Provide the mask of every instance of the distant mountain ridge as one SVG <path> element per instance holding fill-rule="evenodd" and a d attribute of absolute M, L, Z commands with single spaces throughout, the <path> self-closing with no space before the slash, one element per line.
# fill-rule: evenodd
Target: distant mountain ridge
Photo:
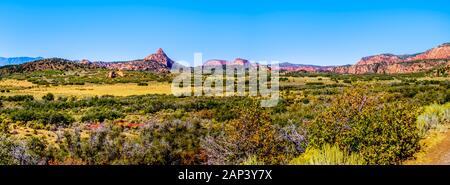
<path fill-rule="evenodd" d="M 284 71 L 288 71 L 290 72 L 294 71 L 309 72 L 324 72 L 331 71 L 334 66 L 321 66 L 317 65 L 299 64 L 294 64 L 286 62 L 282 63 L 279 63 L 278 66 L 278 70 Z M 272 67 L 272 69 L 277 69 L 273 67 Z"/>
<path fill-rule="evenodd" d="M 76 62 L 64 59 L 58 58 L 46 58 L 48 59 L 43 59 L 25 63 L 24 64 L 16 65 L 11 65 L 0 67 L 0 75 L 10 74 L 15 73 L 27 73 L 36 71 L 51 70 L 55 70 L 66 71 L 84 69 L 94 69 L 98 68 L 98 67 L 91 64 L 83 64 Z"/>
<path fill-rule="evenodd" d="M 43 57 L 14 57 L 8 58 L 4 57 L 0 57 L 0 66 L 9 65 L 13 65 L 22 64 L 28 62 L 30 62 L 43 59 Z"/>
<path fill-rule="evenodd" d="M 442 66 L 450 66 L 450 43 L 445 43 L 421 53 L 406 55 L 384 54 L 362 57 L 355 65 L 331 66 L 321 66 L 315 65 L 295 64 L 286 62 L 278 64 L 278 70 L 290 72 L 296 71 L 305 72 L 326 72 L 344 74 L 361 74 L 374 73 L 383 74 L 412 73 L 430 70 Z M 130 70 L 149 71 L 159 73 L 169 73 L 171 68 L 175 65 L 179 65 L 167 56 L 167 54 L 160 48 L 153 54 L 151 54 L 144 58 L 130 61 L 106 62 L 91 62 L 85 59 L 78 61 L 72 61 L 64 59 L 54 58 L 48 59 L 25 57 L 10 58 L 10 62 L 16 61 L 18 63 L 29 60 L 29 62 L 17 65 L 11 65 L 0 67 L 0 73 L 32 72 L 38 70 L 68 70 L 88 68 L 104 68 L 112 70 Z M 247 67 L 253 65 L 261 65 L 252 63 L 247 59 L 237 58 L 231 61 L 216 59 L 206 61 L 202 66 L 233 65 L 242 65 Z M 0 58 L 0 61 L 6 61 L 6 58 Z M 273 64 L 270 68 L 276 69 Z"/>
<path fill-rule="evenodd" d="M 450 57 L 450 43 L 445 43 L 433 48 L 428 50 L 424 52 L 410 55 L 405 55 L 383 54 L 376 55 L 364 57 L 354 65 L 340 66 L 335 67 L 331 72 L 337 73 L 360 74 L 372 73 L 385 74 L 407 73 L 411 73 L 424 71 L 432 69 L 440 66 L 444 66 L 449 65 Z"/>

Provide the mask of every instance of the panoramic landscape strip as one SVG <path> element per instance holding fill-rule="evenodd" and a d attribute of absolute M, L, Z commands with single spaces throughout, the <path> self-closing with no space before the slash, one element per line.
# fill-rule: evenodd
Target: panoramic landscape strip
<path fill-rule="evenodd" d="M 294 1 L 256 0 L 112 0 L 1 0 L 0 5 L 0 150 L 0 174 L 15 180 L 42 180 L 61 183 L 85 180 L 89 176 L 99 180 L 124 181 L 129 184 L 134 180 L 162 179 L 167 183 L 176 181 L 187 184 L 208 183 L 272 183 L 284 180 L 304 183 L 308 180 L 356 181 L 356 177 L 363 177 L 362 182 L 385 180 L 384 176 L 397 177 L 404 183 L 417 180 L 419 176 L 428 175 L 426 183 L 441 176 L 448 178 L 450 162 L 450 29 L 450 0 L 375 1 L 339 0 Z"/>
<path fill-rule="evenodd" d="M 162 49 L 140 60 L 117 62 L 93 62 L 86 60 L 74 61 L 58 58 L 14 58 L 15 64 L 0 67 L 1 109 L 1 164 L 234 164 L 448 164 L 449 140 L 450 102 L 450 44 L 442 44 L 422 53 L 411 55 L 380 54 L 363 58 L 354 65 L 328 66 L 299 65 L 287 63 L 267 64 L 255 63 L 239 58 L 233 61 L 217 60 L 208 60 L 199 66 L 184 66 L 170 59 Z M 266 95 L 259 90 L 264 87 L 277 96 L 272 106 L 260 106 Z"/>

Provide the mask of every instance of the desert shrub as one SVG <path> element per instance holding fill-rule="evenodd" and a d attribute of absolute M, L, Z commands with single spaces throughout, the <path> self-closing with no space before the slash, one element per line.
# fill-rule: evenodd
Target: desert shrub
<path fill-rule="evenodd" d="M 159 122 L 148 122 L 142 127 L 137 128 L 136 133 L 136 137 L 123 137 L 124 128 L 117 125 L 104 123 L 97 129 L 92 130 L 88 139 L 81 139 L 81 128 L 76 128 L 73 130 L 66 130 L 58 136 L 59 140 L 60 149 L 53 151 L 54 164 L 64 163 L 66 161 L 79 161 L 76 163 L 85 164 L 145 164 L 150 165 L 191 164 L 202 164 L 206 159 L 200 147 L 200 141 L 208 131 L 203 126 L 203 122 L 194 119 L 185 121 L 178 120 L 174 120 Z"/>
<path fill-rule="evenodd" d="M 15 96 L 10 96 L 5 98 L 6 101 L 16 102 L 23 101 L 30 101 L 34 100 L 34 97 L 31 95 L 13 95 Z"/>
<path fill-rule="evenodd" d="M 26 122 L 36 120 L 38 116 L 34 111 L 26 109 L 18 109 L 20 110 L 16 110 L 11 113 L 11 119 L 14 121 Z"/>
<path fill-rule="evenodd" d="M 344 79 L 346 80 L 343 80 L 343 83 L 351 84 L 352 82 L 352 81 L 348 79 Z"/>
<path fill-rule="evenodd" d="M 383 94 L 375 95 L 370 95 L 368 90 L 361 88 L 353 88 L 347 90 L 344 94 L 336 97 L 327 109 L 317 116 L 309 128 L 309 134 L 310 144 L 314 147 L 319 148 L 326 144 L 336 145 L 343 149 L 347 149 L 351 152 L 359 153 L 368 164 L 399 164 L 404 160 L 410 158 L 415 152 L 419 150 L 419 137 L 418 130 L 415 124 L 419 109 L 414 105 L 406 101 L 389 103 L 383 101 Z"/>
<path fill-rule="evenodd" d="M 44 124 L 61 125 L 67 125 L 75 121 L 71 116 L 65 113 L 58 112 L 54 111 L 48 111 L 50 112 L 42 113 L 39 116 L 39 121 Z"/>
<path fill-rule="evenodd" d="M 13 111 L 11 114 L 11 120 L 16 121 L 23 122 L 36 121 L 40 123 L 46 124 L 61 125 L 66 125 L 71 123 L 74 122 L 74 118 L 73 118 L 69 115 L 65 113 L 53 111 L 41 111 L 29 109 L 20 109 Z"/>
<path fill-rule="evenodd" d="M 442 105 L 434 104 L 427 106 L 424 108 L 424 112 L 420 115 L 418 116 L 417 121 L 417 126 L 421 135 L 421 136 L 425 136 L 428 130 L 433 129 L 443 130 L 445 125 L 450 123 L 450 103 L 449 103 Z"/>
<path fill-rule="evenodd" d="M 81 81 L 77 81 L 72 84 L 76 85 L 85 85 L 85 82 Z"/>
<path fill-rule="evenodd" d="M 324 83 L 322 82 L 307 82 L 306 85 L 312 85 L 310 86 L 315 85 L 324 85 Z"/>
<path fill-rule="evenodd" d="M 68 97 L 62 96 L 61 96 L 56 99 L 59 101 L 67 101 L 68 99 Z"/>
<path fill-rule="evenodd" d="M 34 137 L 24 139 L 20 140 L 10 137 L 4 134 L 0 134 L 0 165 L 40 165 L 47 164 L 47 159 L 48 161 L 47 155 L 46 144 L 44 140 L 40 138 Z"/>
<path fill-rule="evenodd" d="M 52 101 L 56 98 L 55 97 L 52 93 L 48 93 L 41 98 L 44 100 L 48 101 Z"/>
<path fill-rule="evenodd" d="M 285 156 L 289 153 L 295 153 L 289 150 L 294 150 L 293 145 L 286 140 L 283 139 L 277 129 L 271 124 L 271 120 L 267 111 L 261 109 L 256 102 L 240 110 L 240 117 L 225 124 L 222 132 L 215 136 L 208 136 L 203 140 L 202 145 L 208 157 L 208 164 L 240 164 L 253 157 L 255 160 L 265 164 L 279 164 L 286 163 L 291 156 Z"/>
<path fill-rule="evenodd" d="M 305 97 L 306 98 L 302 98 L 302 100 L 301 100 L 303 104 L 309 104 L 310 100 L 309 99 Z"/>
<path fill-rule="evenodd" d="M 337 146 L 333 146 L 326 144 L 319 149 L 315 148 L 308 148 L 303 154 L 298 157 L 291 160 L 289 164 L 300 165 L 360 165 L 365 164 L 363 157 L 357 154 L 353 153 L 349 153 L 348 151 L 342 150 Z"/>
<path fill-rule="evenodd" d="M 114 120 L 116 119 L 125 117 L 125 115 L 119 111 L 113 110 L 95 109 L 94 110 L 88 111 L 88 113 L 81 117 L 81 121 L 84 122 L 90 122 L 97 121 L 102 122 L 106 120 Z"/>

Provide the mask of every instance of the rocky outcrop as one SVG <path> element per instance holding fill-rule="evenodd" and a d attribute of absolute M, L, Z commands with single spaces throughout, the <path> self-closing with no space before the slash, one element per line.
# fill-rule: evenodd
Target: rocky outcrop
<path fill-rule="evenodd" d="M 247 67 L 251 64 L 250 63 L 248 60 L 240 58 L 236 58 L 235 60 L 231 61 L 222 60 L 218 59 L 209 60 L 204 63 L 203 66 L 217 66 L 222 65 L 220 66 L 231 65 L 238 65 Z"/>
<path fill-rule="evenodd" d="M 211 59 L 213 60 L 209 60 L 204 63 L 203 66 L 221 66 L 229 64 L 227 63 L 229 62 L 225 60 L 215 59 Z"/>
<path fill-rule="evenodd" d="M 82 59 L 80 62 L 80 64 L 91 64 L 92 62 L 86 59 Z"/>
<path fill-rule="evenodd" d="M 332 72 L 337 73 L 360 74 L 372 73 L 383 74 L 410 73 L 425 71 L 430 70 L 434 68 L 442 66 L 449 65 L 450 57 L 450 44 L 446 43 L 422 53 L 411 55 L 402 55 L 384 54 L 371 56 L 362 58 L 361 60 L 354 65 L 338 66 L 332 69 Z"/>
<path fill-rule="evenodd" d="M 121 72 L 120 70 L 118 71 L 110 71 L 107 75 L 108 79 L 109 78 L 124 77 L 125 76 L 122 70 Z"/>
<path fill-rule="evenodd" d="M 391 54 L 382 54 L 378 55 L 370 56 L 367 57 L 363 57 L 356 65 L 367 65 L 376 64 L 382 62 L 388 64 L 392 64 L 402 62 L 402 58 L 399 56 Z"/>
<path fill-rule="evenodd" d="M 250 62 L 248 60 L 240 58 L 236 58 L 235 60 L 229 63 L 229 65 L 237 65 L 244 66 L 248 67 L 250 64 Z"/>

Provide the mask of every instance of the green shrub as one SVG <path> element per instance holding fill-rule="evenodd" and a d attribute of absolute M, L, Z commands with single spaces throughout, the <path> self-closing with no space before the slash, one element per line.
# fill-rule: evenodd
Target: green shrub
<path fill-rule="evenodd" d="M 249 159 L 260 163 L 269 164 L 282 164 L 288 161 L 289 156 L 287 155 L 293 150 L 291 143 L 283 139 L 279 132 L 271 122 L 268 112 L 259 108 L 259 104 L 255 102 L 250 105 L 238 111 L 240 112 L 240 118 L 230 121 L 224 125 L 223 132 L 215 136 L 209 136 L 203 140 L 202 146 L 209 157 L 208 159 L 208 163 L 213 164 L 240 164 L 248 162 Z"/>
<path fill-rule="evenodd" d="M 326 144 L 336 145 L 343 149 L 347 149 L 351 152 L 355 152 L 364 157 L 366 163 L 371 164 L 399 164 L 403 161 L 413 156 L 413 154 L 419 150 L 419 137 L 418 130 L 416 126 L 416 118 L 419 109 L 414 105 L 406 101 L 402 102 L 397 101 L 392 103 L 383 102 L 383 94 L 370 96 L 368 90 L 361 88 L 347 90 L 343 95 L 337 96 L 326 110 L 319 114 L 308 129 L 309 133 L 310 145 L 319 148 Z"/>
<path fill-rule="evenodd" d="M 310 100 L 307 98 L 302 98 L 302 100 L 301 100 L 303 104 L 309 104 Z"/>
<path fill-rule="evenodd" d="M 44 124 L 61 125 L 67 125 L 75 121 L 70 115 L 64 113 L 52 111 L 49 112 L 41 114 L 39 121 Z"/>
<path fill-rule="evenodd" d="M 126 116 L 122 113 L 114 110 L 103 110 L 95 109 L 97 110 L 90 111 L 81 118 L 82 123 L 83 122 L 87 122 L 96 121 L 102 122 L 106 120 L 114 120 L 116 119 L 125 117 Z"/>
<path fill-rule="evenodd" d="M 42 111 L 26 109 L 19 109 L 11 113 L 11 120 L 16 121 L 23 122 L 36 121 L 40 123 L 42 123 L 46 125 L 48 124 L 57 125 L 66 125 L 71 123 L 74 122 L 74 118 L 73 118 L 69 115 L 65 113 L 53 111 Z"/>
<path fill-rule="evenodd" d="M 48 101 L 52 101 L 56 98 L 55 97 L 52 93 L 48 93 L 41 98 L 44 100 Z"/>
<path fill-rule="evenodd" d="M 6 101 L 16 102 L 21 101 L 30 101 L 34 100 L 34 97 L 31 95 L 13 95 L 15 96 L 10 96 L 5 98 Z"/>
<path fill-rule="evenodd" d="M 14 121 L 26 122 L 36 120 L 37 118 L 37 116 L 35 112 L 31 110 L 21 109 L 19 110 L 17 110 L 11 113 L 11 119 Z"/>

